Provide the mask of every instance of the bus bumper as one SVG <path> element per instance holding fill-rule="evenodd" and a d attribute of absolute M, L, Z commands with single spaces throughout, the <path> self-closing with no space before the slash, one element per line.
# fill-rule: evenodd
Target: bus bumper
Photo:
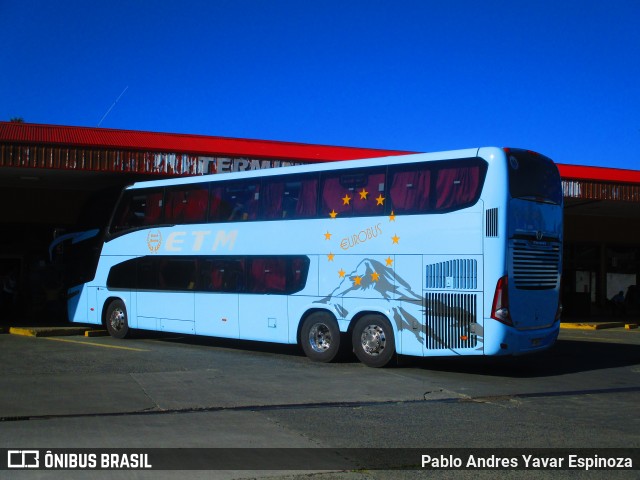
<path fill-rule="evenodd" d="M 485 337 L 484 350 L 484 355 L 521 355 L 539 352 L 547 349 L 554 345 L 557 339 L 560 328 L 560 322 L 556 321 L 551 327 L 531 330 L 518 330 L 514 328 L 503 324 L 493 319 L 489 319 L 485 318 L 484 339 Z"/>

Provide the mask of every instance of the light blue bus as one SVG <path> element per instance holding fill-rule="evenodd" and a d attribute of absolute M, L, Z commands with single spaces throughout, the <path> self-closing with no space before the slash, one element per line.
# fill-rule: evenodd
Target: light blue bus
<path fill-rule="evenodd" d="M 362 363 L 376 368 L 386 365 L 397 355 L 424 356 L 521 354 L 543 350 L 555 343 L 559 330 L 563 227 L 563 198 L 559 173 L 553 161 L 529 150 L 484 148 L 349 161 L 136 183 L 124 190 L 105 233 L 94 278 L 69 290 L 68 311 L 71 322 L 105 325 L 112 336 L 123 339 L 133 329 L 150 330 L 300 345 L 310 360 L 332 362 L 340 350 L 352 348 Z"/>

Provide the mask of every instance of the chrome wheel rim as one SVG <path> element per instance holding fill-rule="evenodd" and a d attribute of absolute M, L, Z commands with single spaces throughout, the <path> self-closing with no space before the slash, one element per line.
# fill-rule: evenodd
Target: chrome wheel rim
<path fill-rule="evenodd" d="M 316 352 L 321 353 L 327 351 L 331 347 L 332 337 L 331 332 L 327 325 L 322 323 L 315 323 L 311 328 L 309 332 L 309 343 L 312 349 Z"/>
<path fill-rule="evenodd" d="M 386 347 L 386 336 L 383 328 L 378 325 L 369 325 L 364 328 L 361 337 L 361 345 L 364 352 L 372 356 L 377 356 L 383 353 L 383 352 Z"/>
<path fill-rule="evenodd" d="M 109 323 L 111 327 L 114 331 L 119 331 L 123 329 L 126 323 L 124 311 L 120 309 L 115 309 L 111 314 L 109 319 Z"/>

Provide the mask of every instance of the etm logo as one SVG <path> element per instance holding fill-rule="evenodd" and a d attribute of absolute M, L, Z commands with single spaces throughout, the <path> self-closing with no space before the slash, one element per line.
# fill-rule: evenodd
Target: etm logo
<path fill-rule="evenodd" d="M 18 469 L 39 468 L 39 450 L 8 450 L 7 467 L 11 469 Z"/>

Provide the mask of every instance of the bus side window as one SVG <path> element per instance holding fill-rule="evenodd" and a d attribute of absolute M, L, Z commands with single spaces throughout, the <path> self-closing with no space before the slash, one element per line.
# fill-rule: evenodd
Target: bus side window
<path fill-rule="evenodd" d="M 261 194 L 262 210 L 261 219 L 281 219 L 312 218 L 316 216 L 317 194 L 317 175 L 302 177 L 282 178 L 269 178 L 263 182 Z"/>
<path fill-rule="evenodd" d="M 262 201 L 262 213 L 261 217 L 268 220 L 273 219 L 280 219 L 285 217 L 284 205 L 285 185 L 283 181 L 276 178 L 269 178 L 263 182 L 262 189 L 263 194 L 261 199 Z"/>
<path fill-rule="evenodd" d="M 309 261 L 308 257 L 294 257 L 289 260 L 289 267 L 290 271 L 287 291 L 290 293 L 294 293 L 304 289 L 306 284 L 309 266 Z"/>
<path fill-rule="evenodd" d="M 377 168 L 373 169 L 356 169 L 336 172 L 323 176 L 322 191 L 322 216 L 335 216 L 366 215 L 383 215 L 385 211 L 385 174 L 384 169 Z"/>
<path fill-rule="evenodd" d="M 134 258 L 133 260 L 129 260 L 114 266 L 110 269 L 107 280 L 107 287 L 113 289 L 133 289 L 137 288 L 137 272 L 136 272 L 138 260 Z"/>
<path fill-rule="evenodd" d="M 194 185 L 180 190 L 169 190 L 166 192 L 165 213 L 165 223 L 195 223 L 205 221 L 207 210 L 208 190 L 198 185 Z"/>
<path fill-rule="evenodd" d="M 163 194 L 162 190 L 148 191 L 129 190 L 124 194 L 116 210 L 113 221 L 110 228 L 111 233 L 116 233 L 139 227 L 162 223 L 162 208 Z"/>
<path fill-rule="evenodd" d="M 157 290 L 159 286 L 158 276 L 158 266 L 157 257 L 143 257 L 136 259 L 137 271 L 137 288 L 143 290 Z"/>
<path fill-rule="evenodd" d="M 143 225 L 154 225 L 162 223 L 162 212 L 163 194 L 160 190 L 160 192 L 149 192 L 146 197 L 146 201 L 144 207 Z"/>
<path fill-rule="evenodd" d="M 389 190 L 389 194 L 391 202 L 391 208 L 396 214 L 405 213 L 421 213 L 429 211 L 430 203 L 430 195 L 431 173 L 429 169 L 423 166 L 413 166 L 398 168 L 392 175 L 391 185 Z"/>
<path fill-rule="evenodd" d="M 340 172 L 332 174 L 324 176 L 322 184 L 322 193 L 321 197 L 322 203 L 321 212 L 321 216 L 325 217 L 337 215 L 338 217 L 351 214 L 351 201 L 354 194 L 349 189 L 342 186 L 340 180 Z"/>
<path fill-rule="evenodd" d="M 303 178 L 300 182 L 300 186 L 295 207 L 295 212 L 291 215 L 297 218 L 312 218 L 316 216 L 317 211 L 318 180 L 317 175 L 314 175 Z"/>
<path fill-rule="evenodd" d="M 209 201 L 209 221 L 214 222 L 222 222 L 227 221 L 231 213 L 233 207 L 226 201 L 224 193 L 225 191 L 224 184 L 213 184 L 211 189 Z"/>
<path fill-rule="evenodd" d="M 185 214 L 185 221 L 188 223 L 199 223 L 205 221 L 207 214 L 209 192 L 205 187 L 189 192 L 189 194 Z"/>
<path fill-rule="evenodd" d="M 384 214 L 385 208 L 385 172 L 373 172 L 363 175 L 354 188 L 354 193 L 352 201 L 353 205 L 353 210 L 355 215 L 367 215 Z"/>
<path fill-rule="evenodd" d="M 177 191 L 167 191 L 166 195 L 165 208 L 165 217 L 168 223 L 181 223 L 182 213 L 184 209 L 184 203 L 186 203 L 185 195 L 185 191 Z"/>
<path fill-rule="evenodd" d="M 251 259 L 249 291 L 253 293 L 286 293 L 286 259 L 282 258 L 258 258 Z"/>
<path fill-rule="evenodd" d="M 132 200 L 131 196 L 125 193 L 117 207 L 110 226 L 110 232 L 113 233 L 124 231 L 141 223 L 136 220 L 135 211 L 132 204 Z"/>
<path fill-rule="evenodd" d="M 200 283 L 197 288 L 199 291 L 216 292 L 238 292 L 242 290 L 244 283 L 244 260 L 235 258 L 231 259 L 216 258 L 209 260 L 201 260 L 199 265 L 200 275 Z"/>
<path fill-rule="evenodd" d="M 259 192 L 259 182 L 256 181 L 237 183 L 223 184 L 223 190 L 221 206 L 221 210 L 228 212 L 227 221 L 236 221 L 255 220 L 258 215 L 260 193 Z"/>
<path fill-rule="evenodd" d="M 245 188 L 246 188 L 247 201 L 245 208 L 245 212 L 243 216 L 243 220 L 254 220 L 258 219 L 260 202 L 260 185 L 257 181 L 256 183 L 247 184 Z"/>
<path fill-rule="evenodd" d="M 196 261 L 192 259 L 176 257 L 166 257 L 160 262 L 159 283 L 160 290 L 169 290 L 186 291 L 195 289 L 196 271 Z"/>
<path fill-rule="evenodd" d="M 465 166 L 449 168 L 440 168 L 437 173 L 436 190 L 436 210 L 453 210 L 470 206 L 476 201 L 480 193 L 481 175 L 481 168 L 478 164 Z"/>

